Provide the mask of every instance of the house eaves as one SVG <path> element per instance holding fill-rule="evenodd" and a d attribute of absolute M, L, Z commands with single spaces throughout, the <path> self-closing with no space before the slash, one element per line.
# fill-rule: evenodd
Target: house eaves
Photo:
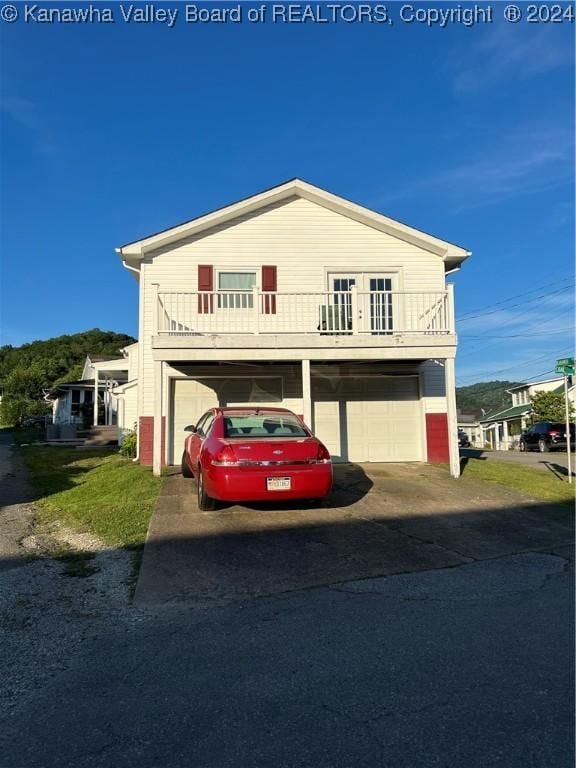
<path fill-rule="evenodd" d="M 529 414 L 532 410 L 532 406 L 529 404 L 521 404 L 523 405 L 514 406 L 492 414 L 480 419 L 480 423 L 484 423 L 498 421 L 505 421 L 525 415 Z"/>
<path fill-rule="evenodd" d="M 444 261 L 446 271 L 458 268 L 465 259 L 470 255 L 470 251 L 409 226 L 299 179 L 295 178 L 269 189 L 178 225 L 124 245 L 115 250 L 129 269 L 137 270 L 139 262 L 154 251 L 232 221 L 241 216 L 252 214 L 265 207 L 281 203 L 296 197 L 305 199 L 437 255 Z"/>

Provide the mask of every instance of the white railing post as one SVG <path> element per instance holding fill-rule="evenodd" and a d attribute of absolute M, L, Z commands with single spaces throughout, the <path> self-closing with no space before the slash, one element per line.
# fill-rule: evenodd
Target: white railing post
<path fill-rule="evenodd" d="M 161 327 L 160 320 L 160 310 L 159 287 L 159 283 L 151 283 L 152 287 L 154 291 L 156 306 L 156 310 L 154 314 L 155 321 L 155 326 L 152 330 L 154 335 L 158 335 Z"/>
<path fill-rule="evenodd" d="M 360 331 L 360 317 L 361 319 L 358 297 L 358 293 L 356 284 L 350 285 L 351 291 L 351 313 L 352 335 L 358 335 Z"/>
<path fill-rule="evenodd" d="M 253 309 L 254 315 L 253 319 L 254 323 L 254 334 L 259 336 L 259 327 L 260 305 L 260 296 L 258 287 L 253 286 L 252 290 L 253 302 Z M 265 301 L 265 299 L 262 300 Z"/>
<path fill-rule="evenodd" d="M 448 283 L 446 287 L 446 294 L 447 306 L 446 310 L 447 328 L 448 332 L 454 334 L 456 333 L 455 311 L 454 296 L 454 284 Z"/>

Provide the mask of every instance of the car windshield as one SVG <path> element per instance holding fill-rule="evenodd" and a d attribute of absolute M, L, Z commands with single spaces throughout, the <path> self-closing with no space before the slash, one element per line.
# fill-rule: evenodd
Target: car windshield
<path fill-rule="evenodd" d="M 233 437 L 265 438 L 270 437 L 307 437 L 308 433 L 296 417 L 290 414 L 281 414 L 268 413 L 264 414 L 229 414 L 224 417 L 224 437 Z"/>

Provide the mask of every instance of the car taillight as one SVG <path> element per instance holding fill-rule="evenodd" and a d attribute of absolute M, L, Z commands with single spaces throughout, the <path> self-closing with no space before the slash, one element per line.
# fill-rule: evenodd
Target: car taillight
<path fill-rule="evenodd" d="M 325 446 L 321 442 L 318 447 L 317 455 L 315 459 L 310 459 L 308 463 L 315 464 L 326 464 L 331 463 L 331 458 L 329 453 Z"/>
<path fill-rule="evenodd" d="M 552 430 L 549 432 L 550 436 L 559 436 L 560 434 L 560 432 L 556 430 Z"/>
<path fill-rule="evenodd" d="M 219 449 L 213 458 L 211 463 L 215 466 L 238 466 L 239 463 L 232 447 L 230 446 L 224 446 Z"/>

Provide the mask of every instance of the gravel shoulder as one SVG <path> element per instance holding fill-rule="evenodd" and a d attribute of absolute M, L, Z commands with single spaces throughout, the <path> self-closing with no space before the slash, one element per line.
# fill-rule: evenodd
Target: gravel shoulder
<path fill-rule="evenodd" d="M 0 434 L 0 633 L 2 637 L 2 653 L 0 659 L 0 708 L 11 708 L 43 687 L 55 673 L 66 669 L 71 656 L 87 638 L 99 635 L 114 622 L 127 615 L 131 599 L 134 555 L 127 550 L 106 548 L 97 538 L 58 526 L 37 528 L 33 491 L 29 483 L 25 466 L 6 434 Z"/>

